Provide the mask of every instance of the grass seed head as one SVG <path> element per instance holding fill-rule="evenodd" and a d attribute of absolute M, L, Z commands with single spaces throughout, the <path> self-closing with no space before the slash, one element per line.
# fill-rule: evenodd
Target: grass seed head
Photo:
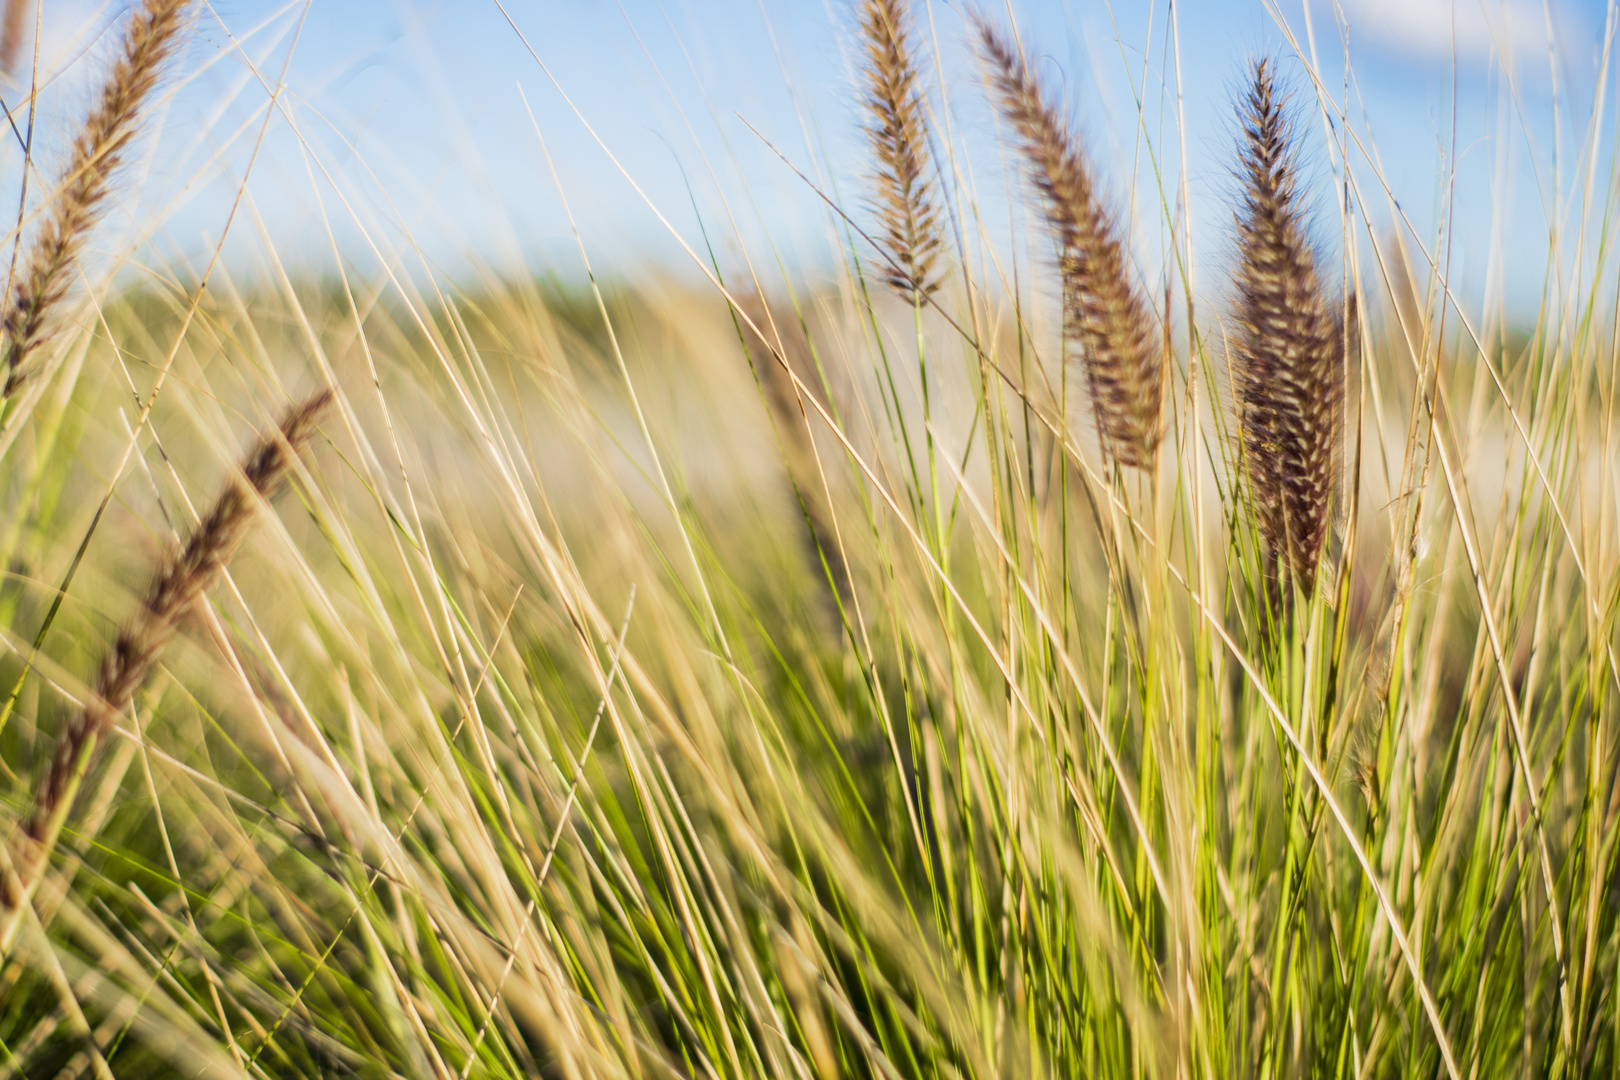
<path fill-rule="evenodd" d="M 1330 528 L 1333 487 L 1341 439 L 1346 322 L 1324 298 L 1315 259 L 1306 238 L 1298 188 L 1297 141 L 1276 83 L 1273 62 L 1263 59 L 1254 64 L 1250 88 L 1240 103 L 1239 173 L 1245 190 L 1238 216 L 1236 387 L 1252 499 L 1261 536 L 1307 594 L 1312 591 L 1317 565 Z"/>
<path fill-rule="evenodd" d="M 10 75 L 15 73 L 23 42 L 28 33 L 30 17 L 36 14 L 38 0 L 4 0 L 0 15 L 0 73 Z"/>
<path fill-rule="evenodd" d="M 90 754 L 129 703 L 174 633 L 178 619 L 214 582 L 246 534 L 261 501 L 271 496 L 290 470 L 299 446 L 307 440 L 331 399 L 331 392 L 324 389 L 286 412 L 277 430 L 263 438 L 244 462 L 240 475 L 229 481 L 180 553 L 154 577 L 145 601 L 106 655 L 85 705 L 59 735 L 50 768 L 35 794 L 33 810 L 24 830 L 39 845 L 51 843 L 51 823 L 70 794 Z"/>
<path fill-rule="evenodd" d="M 876 165 L 872 188 L 894 266 L 883 274 L 883 280 L 903 296 L 914 301 L 938 289 L 935 267 L 943 246 L 940 217 L 933 190 L 923 99 L 911 50 L 904 0 L 863 0 L 858 17 L 864 45 L 865 106 L 869 115 L 867 131 Z"/>
<path fill-rule="evenodd" d="M 5 356 L 4 398 L 13 395 L 30 375 L 29 358 L 52 334 L 54 311 L 68 290 L 71 267 L 96 222 L 122 157 L 137 130 L 143 106 L 176 46 L 190 0 L 145 0 L 131 12 L 123 36 L 119 58 L 110 71 L 96 105 L 73 141 L 67 166 L 57 184 L 42 227 L 29 250 L 1 324 L 9 340 Z"/>
<path fill-rule="evenodd" d="M 1016 134 L 1032 182 L 1040 194 L 1046 218 L 1058 244 L 1062 280 L 1065 333 L 1081 355 L 1103 451 L 1122 464 L 1151 469 L 1162 432 L 1163 353 L 1147 305 L 1128 278 L 1126 254 L 1117 224 L 1097 193 L 1092 168 L 1062 113 L 1017 52 L 986 17 L 977 13 L 970 15 L 980 53 L 988 65 L 999 109 Z"/>
<path fill-rule="evenodd" d="M 800 320 L 790 310 L 777 310 L 756 294 L 741 298 L 738 323 L 750 360 L 758 378 L 780 442 L 790 485 L 806 526 L 801 535 L 805 555 L 814 575 L 826 577 L 831 592 L 825 594 L 824 616 L 828 629 L 841 630 L 843 617 L 840 608 L 851 606 L 853 595 L 848 568 L 812 433 L 811 417 L 819 412 L 800 400 L 818 384 L 816 363 Z M 790 366 L 805 389 L 795 385 Z"/>

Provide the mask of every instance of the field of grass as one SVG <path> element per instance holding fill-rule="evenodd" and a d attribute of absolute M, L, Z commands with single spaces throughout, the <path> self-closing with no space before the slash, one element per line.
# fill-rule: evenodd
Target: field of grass
<path fill-rule="evenodd" d="M 842 11 L 861 46 L 867 185 L 828 205 L 844 264 L 816 285 L 784 276 L 773 257 L 687 236 L 702 277 L 433 280 L 380 271 L 146 267 L 135 284 L 86 254 L 165 65 L 184 61 L 188 0 L 138 0 L 85 129 L 31 174 L 4 316 L 5 407 L 0 416 L 0 817 L 0 1076 L 470 1078 L 1590 1077 L 1620 1071 L 1620 709 L 1620 434 L 1614 142 L 1590 136 L 1559 242 L 1501 256 L 1546 267 L 1531 322 L 1451 294 L 1447 238 L 1368 227 L 1399 213 L 1356 133 L 1300 55 L 1233 73 L 1229 247 L 1198 252 L 1180 230 L 1189 178 L 1158 175 L 1156 241 L 1114 199 L 1125 171 L 1088 154 L 1047 67 L 1026 64 L 1006 11 L 854 0 Z M 981 218 L 964 151 L 934 109 L 943 79 L 997 118 L 1003 161 L 984 165 L 1027 216 L 1027 244 L 1010 249 Z M 933 33 L 973 42 L 974 69 L 936 69 Z"/>

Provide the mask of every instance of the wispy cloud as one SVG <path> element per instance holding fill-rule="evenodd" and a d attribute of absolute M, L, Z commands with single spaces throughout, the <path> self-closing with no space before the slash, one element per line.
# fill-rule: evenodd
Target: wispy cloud
<path fill-rule="evenodd" d="M 1368 44 L 1380 45 L 1416 58 L 1456 58 L 1462 61 L 1483 61 L 1497 54 L 1505 59 L 1529 49 L 1544 51 L 1548 34 L 1548 14 L 1540 0 L 1340 0 L 1353 38 Z M 1564 4 L 1554 3 L 1551 7 L 1552 32 L 1561 39 L 1567 13 Z"/>

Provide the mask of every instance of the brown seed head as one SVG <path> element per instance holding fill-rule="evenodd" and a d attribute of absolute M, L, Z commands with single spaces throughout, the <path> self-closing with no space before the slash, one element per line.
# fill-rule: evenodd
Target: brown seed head
<path fill-rule="evenodd" d="M 1251 492 L 1261 534 L 1308 595 L 1330 526 L 1332 491 L 1341 440 L 1345 323 L 1324 299 L 1313 254 L 1306 239 L 1298 193 L 1295 139 L 1276 86 L 1273 64 L 1264 58 L 1254 65 L 1252 86 L 1240 104 L 1239 170 L 1245 191 L 1238 220 L 1236 387 Z"/>
<path fill-rule="evenodd" d="M 28 21 L 35 14 L 37 0 L 4 0 L 3 15 L 0 15 L 0 71 L 9 75 L 15 73 L 23 41 L 29 30 Z"/>
<path fill-rule="evenodd" d="M 163 64 L 174 51 L 190 0 L 145 0 L 132 11 L 124 33 L 120 54 L 102 89 L 99 101 L 74 139 L 67 166 L 55 190 L 43 226 L 34 241 L 2 322 L 9 340 L 5 360 L 6 374 L 3 397 L 11 397 L 28 377 L 27 361 L 48 336 L 52 326 L 52 313 L 68 289 L 71 265 L 98 219 L 100 209 L 110 189 L 112 177 L 138 127 L 142 106 L 159 78 Z"/>
<path fill-rule="evenodd" d="M 911 53 L 904 0 L 863 0 L 859 18 L 866 51 L 863 71 L 866 82 L 864 102 L 869 114 L 867 130 L 876 165 L 873 181 L 874 197 L 895 266 L 884 273 L 882 280 L 912 301 L 938 289 L 934 266 L 943 247 L 939 213 L 932 190 L 923 99 Z"/>
<path fill-rule="evenodd" d="M 988 66 L 1000 110 L 1017 135 L 1031 181 L 1041 195 L 1045 215 L 1058 243 L 1066 337 L 1076 346 L 1084 366 L 1103 451 L 1122 464 L 1151 469 L 1161 435 L 1163 355 L 1145 302 L 1128 279 L 1124 247 L 1114 220 L 1098 196 L 1091 167 L 1061 111 L 1012 47 L 982 14 L 970 13 L 980 51 Z"/>
<path fill-rule="evenodd" d="M 260 501 L 270 496 L 289 471 L 298 448 L 310 435 L 321 413 L 331 401 L 331 391 L 322 390 L 285 413 L 277 431 L 264 438 L 243 464 L 241 474 L 229 481 L 178 556 L 154 578 L 142 607 L 119 635 L 104 660 L 84 708 L 59 735 L 50 770 L 37 792 L 27 832 L 36 841 L 47 842 L 43 829 L 84 764 L 85 757 L 115 723 L 149 673 L 156 658 L 174 634 L 178 619 L 213 583 L 247 532 Z"/>

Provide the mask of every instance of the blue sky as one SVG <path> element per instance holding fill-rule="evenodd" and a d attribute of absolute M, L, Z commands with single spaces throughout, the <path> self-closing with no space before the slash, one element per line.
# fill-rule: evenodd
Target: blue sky
<path fill-rule="evenodd" d="M 825 207 L 764 143 L 765 139 L 858 214 L 864 156 L 853 89 L 851 0 L 505 0 L 515 31 L 495 0 L 218 0 L 198 19 L 204 40 L 188 47 L 159 126 L 131 175 L 137 191 L 103 243 L 144 236 L 161 258 L 191 261 L 213 249 L 246 175 L 246 195 L 225 248 L 234 264 L 262 263 L 266 244 L 299 267 L 330 268 L 335 250 L 365 266 L 378 255 L 461 277 L 480 271 L 580 273 L 565 201 L 599 270 L 630 274 L 656 266 L 684 272 L 686 256 L 649 201 L 690 245 L 708 239 L 734 268 L 737 248 L 778 255 L 797 273 L 824 273 L 836 253 Z M 1417 229 L 1434 230 L 1452 142 L 1458 147 L 1454 257 L 1461 278 L 1485 288 L 1496 220 L 1509 246 L 1544 253 L 1555 185 L 1571 190 L 1591 109 L 1606 9 L 1595 0 L 1473 0 L 1183 0 L 1177 15 L 1193 233 L 1208 274 L 1218 278 L 1232 132 L 1230 100 L 1247 58 L 1276 53 L 1306 104 L 1312 87 L 1287 35 L 1308 51 L 1312 31 L 1323 81 L 1342 99 L 1345 87 L 1340 17 L 1349 28 L 1353 130 L 1380 155 L 1383 176 Z M 1173 175 L 1181 168 L 1168 5 L 1160 0 L 1010 0 L 1027 48 L 1067 100 L 1112 193 L 1139 201 L 1138 257 L 1150 273 L 1163 258 L 1149 154 Z M 985 217 L 1007 219 L 1006 180 L 955 0 L 916 1 L 920 29 L 938 41 L 949 107 L 936 92 L 935 109 L 969 157 Z M 41 51 L 53 79 L 44 98 L 41 131 L 63 131 L 84 107 L 119 20 L 118 6 L 65 0 L 45 6 Z M 1332 194 L 1337 167 L 1319 117 L 1307 133 L 1323 240 L 1339 235 Z M 1514 292 L 1535 291 L 1542 264 L 1520 258 L 1502 269 Z M 1600 151 L 1602 175 L 1612 157 L 1612 79 Z M 285 65 L 286 90 L 266 127 L 267 101 Z M 1382 199 L 1370 211 L 1381 230 L 1392 216 Z M 1352 170 L 1367 185 L 1373 173 L 1353 154 Z M 19 175 L 13 146 L 7 176 Z"/>

